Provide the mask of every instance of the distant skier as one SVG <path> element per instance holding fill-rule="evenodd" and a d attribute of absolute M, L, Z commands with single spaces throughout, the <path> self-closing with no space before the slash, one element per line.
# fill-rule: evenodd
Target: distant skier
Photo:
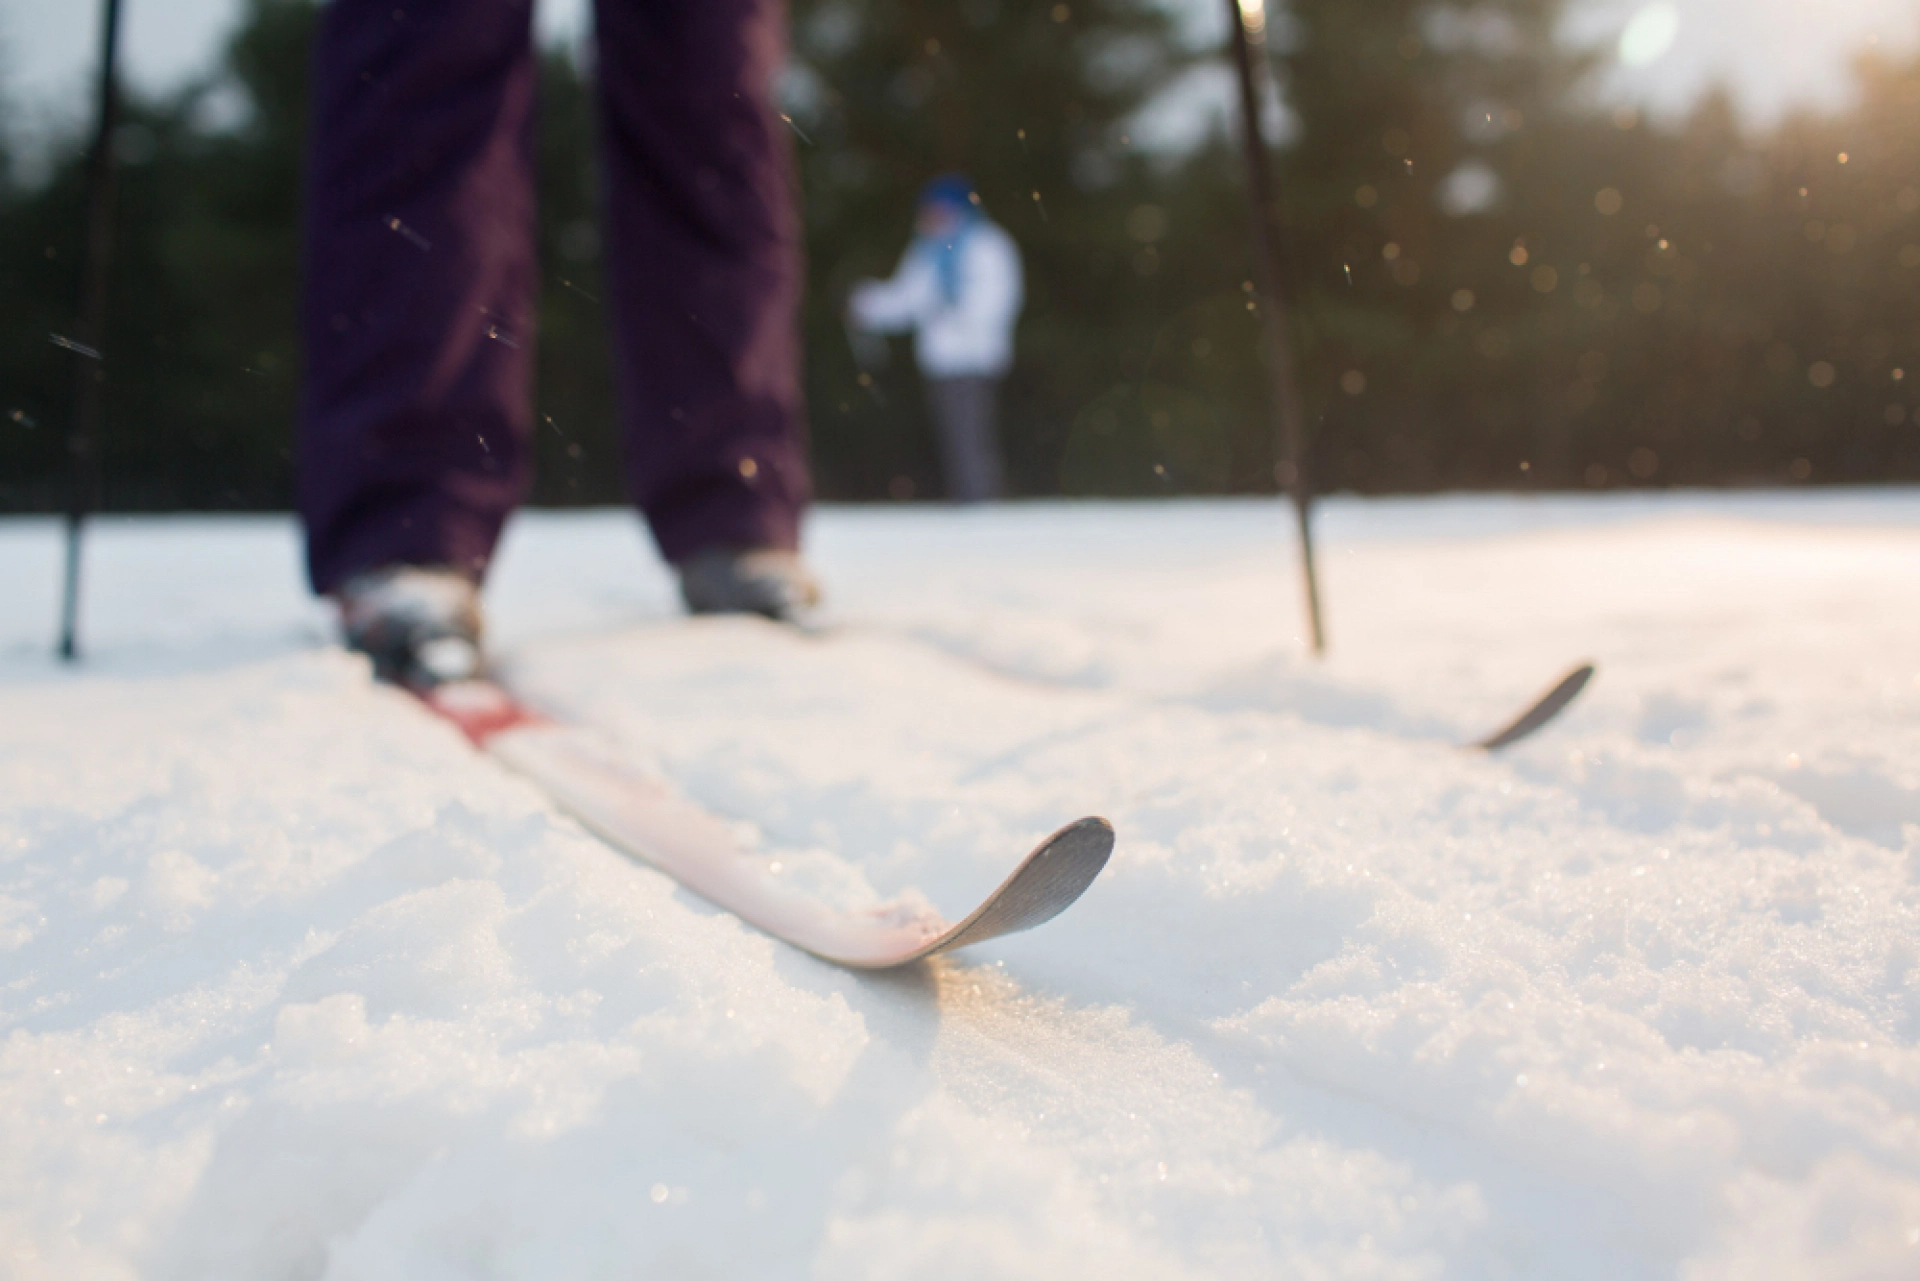
<path fill-rule="evenodd" d="M 379 675 L 419 686 L 475 673 L 480 664 L 480 585 L 505 519 L 529 486 L 536 296 L 533 0 L 331 0 L 317 41 L 307 197 L 300 495 L 312 586 L 340 601 L 349 644 L 372 655 Z M 802 277 L 788 140 L 770 93 L 785 56 L 785 0 L 599 0 L 596 64 L 607 247 L 606 280 L 627 484 L 693 610 L 787 615 L 816 601 L 818 589 L 796 552 L 802 512 L 810 498 L 795 322 Z"/>
<path fill-rule="evenodd" d="M 958 175 L 946 175 L 929 182 L 921 193 L 914 238 L 890 281 L 863 281 L 849 297 L 849 318 L 859 327 L 883 332 L 916 331 L 915 348 L 939 437 L 948 495 L 957 502 L 974 503 L 1000 498 L 1004 485 L 996 412 L 999 387 L 1012 362 L 1013 334 L 1024 297 L 1020 254 L 1011 237 L 985 215 L 970 181 Z"/>

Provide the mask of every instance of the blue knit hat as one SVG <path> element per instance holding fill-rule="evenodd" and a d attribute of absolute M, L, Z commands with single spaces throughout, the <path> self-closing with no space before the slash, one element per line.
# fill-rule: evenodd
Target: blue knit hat
<path fill-rule="evenodd" d="M 949 173 L 935 177 L 924 185 L 919 196 L 919 205 L 923 208 L 931 206 L 950 208 L 962 213 L 972 211 L 975 206 L 974 186 L 968 178 L 958 173 Z"/>

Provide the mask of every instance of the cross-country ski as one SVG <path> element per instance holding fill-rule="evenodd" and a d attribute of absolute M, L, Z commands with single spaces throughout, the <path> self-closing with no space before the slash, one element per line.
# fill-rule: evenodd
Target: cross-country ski
<path fill-rule="evenodd" d="M 467 680 L 427 690 L 422 701 L 494 757 L 539 787 L 557 806 L 611 845 L 671 876 L 693 892 L 782 941 L 837 964 L 859 969 L 889 969 L 1043 924 L 1073 904 L 1105 867 L 1115 841 L 1112 826 L 1096 816 L 1075 820 L 1041 841 L 978 906 L 953 925 L 924 902 L 897 901 L 857 911 L 835 908 L 779 879 L 777 863 L 741 848 L 735 828 L 689 801 L 665 780 L 623 759 L 618 746 L 587 728 L 555 722 L 523 708 L 508 692 L 490 681 Z"/>

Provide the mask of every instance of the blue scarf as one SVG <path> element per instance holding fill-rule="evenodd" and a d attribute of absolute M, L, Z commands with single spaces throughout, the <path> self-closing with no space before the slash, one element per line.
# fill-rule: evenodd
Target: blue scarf
<path fill-rule="evenodd" d="M 946 304 L 950 307 L 957 305 L 959 299 L 961 258 L 965 243 L 978 224 L 980 214 L 975 210 L 968 208 L 960 212 L 960 224 L 941 236 L 917 236 L 915 252 L 930 257 Z"/>

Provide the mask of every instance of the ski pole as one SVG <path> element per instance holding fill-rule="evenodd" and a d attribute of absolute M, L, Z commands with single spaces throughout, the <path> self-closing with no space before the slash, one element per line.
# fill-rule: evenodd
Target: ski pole
<path fill-rule="evenodd" d="M 1270 379 L 1270 412 L 1279 462 L 1276 476 L 1290 492 L 1297 524 L 1313 653 L 1324 653 L 1325 643 L 1310 525 L 1311 482 L 1306 465 L 1302 408 L 1297 385 L 1288 323 L 1279 281 L 1280 252 L 1277 240 L 1269 154 L 1260 124 L 1260 91 L 1267 68 L 1264 45 L 1266 16 L 1264 0 L 1225 0 L 1231 19 L 1232 42 L 1238 80 L 1242 137 L 1246 156 L 1256 290 Z"/>
<path fill-rule="evenodd" d="M 113 167 L 112 148 L 117 112 L 116 66 L 121 0 L 104 0 L 94 141 L 88 164 L 86 237 L 81 306 L 83 350 L 73 344 L 79 362 L 74 412 L 67 435 L 72 472 L 66 524 L 65 572 L 58 656 L 69 662 L 78 658 L 78 615 L 82 529 L 98 488 L 97 447 L 105 377 L 104 356 L 112 230 Z"/>

